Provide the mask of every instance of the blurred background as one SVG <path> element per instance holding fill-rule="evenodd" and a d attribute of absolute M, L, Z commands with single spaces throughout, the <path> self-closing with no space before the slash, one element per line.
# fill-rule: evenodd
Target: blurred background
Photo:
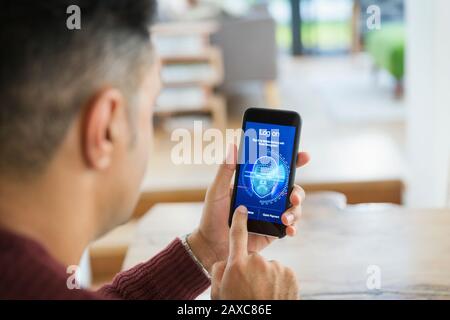
<path fill-rule="evenodd" d="M 93 245 L 90 252 L 94 283 L 101 283 L 120 269 L 137 220 L 157 203 L 202 201 L 207 187 L 214 177 L 217 166 L 204 164 L 176 165 L 171 161 L 171 151 L 176 142 L 171 140 L 171 133 L 178 128 L 194 130 L 194 120 L 202 120 L 203 131 L 209 128 L 240 128 L 243 114 L 247 107 L 259 107 L 291 109 L 300 113 L 304 123 L 299 149 L 308 151 L 312 156 L 311 164 L 297 171 L 297 182 L 310 194 L 323 193 L 323 199 L 352 205 L 374 203 L 409 207 L 438 208 L 449 206 L 450 166 L 450 42 L 448 38 L 450 2 L 443 0 L 199 0 L 160 0 L 160 18 L 153 30 L 153 40 L 161 58 L 164 87 L 155 109 L 155 141 L 141 199 L 131 222 L 119 228 Z"/>

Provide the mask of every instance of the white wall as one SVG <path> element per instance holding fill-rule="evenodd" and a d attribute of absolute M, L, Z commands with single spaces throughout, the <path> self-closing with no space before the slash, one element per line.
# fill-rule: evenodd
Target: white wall
<path fill-rule="evenodd" d="M 409 174 L 407 183 L 406 204 L 415 207 L 441 207 L 446 205 L 448 196 L 450 157 L 450 52 L 450 0 L 406 0 L 407 38 L 406 61 L 406 95 L 408 110 L 408 169 Z"/>
<path fill-rule="evenodd" d="M 76 274 L 78 284 L 80 284 L 81 288 L 83 288 L 88 289 L 92 284 L 92 278 L 90 260 L 89 249 L 86 249 L 80 261 L 79 266 L 80 268 Z"/>

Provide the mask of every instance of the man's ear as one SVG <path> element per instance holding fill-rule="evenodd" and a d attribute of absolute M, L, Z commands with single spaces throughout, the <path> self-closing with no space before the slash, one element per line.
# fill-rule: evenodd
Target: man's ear
<path fill-rule="evenodd" d="M 83 153 L 88 166 L 94 169 L 103 170 L 109 167 L 111 163 L 114 147 L 114 141 L 117 137 L 121 128 L 121 117 L 124 113 L 124 99 L 122 94 L 118 89 L 108 88 L 101 91 L 92 98 L 87 105 L 82 128 L 83 131 L 82 144 Z"/>

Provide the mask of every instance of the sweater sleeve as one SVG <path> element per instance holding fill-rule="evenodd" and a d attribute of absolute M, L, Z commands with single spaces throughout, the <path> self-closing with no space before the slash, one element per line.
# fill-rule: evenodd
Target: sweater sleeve
<path fill-rule="evenodd" d="M 148 300 L 157 299 L 190 300 L 195 298 L 210 286 L 210 281 L 203 271 L 196 263 L 184 247 L 180 239 L 177 238 L 172 242 L 162 251 L 157 255 L 148 261 L 137 265 L 129 270 L 120 273 L 116 275 L 111 284 L 106 285 L 99 289 L 98 293 L 108 299 L 133 299 Z"/>

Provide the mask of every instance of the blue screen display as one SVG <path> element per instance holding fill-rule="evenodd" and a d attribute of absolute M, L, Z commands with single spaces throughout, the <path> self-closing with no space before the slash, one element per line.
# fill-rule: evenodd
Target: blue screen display
<path fill-rule="evenodd" d="M 281 215 L 286 209 L 286 199 L 288 191 L 290 171 L 296 131 L 296 127 L 254 122 L 246 122 L 244 129 L 244 138 L 241 142 L 239 160 L 240 167 L 234 204 L 234 210 L 240 205 L 246 206 L 248 210 L 249 219 L 257 220 L 281 224 Z"/>

